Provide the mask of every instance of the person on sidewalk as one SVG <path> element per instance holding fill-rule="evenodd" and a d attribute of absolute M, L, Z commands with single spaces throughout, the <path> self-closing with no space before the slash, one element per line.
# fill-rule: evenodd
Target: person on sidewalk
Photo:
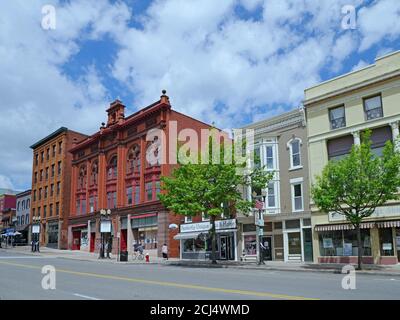
<path fill-rule="evenodd" d="M 164 245 L 162 247 L 162 254 L 164 259 L 168 260 L 168 248 L 166 243 L 164 243 Z"/>
<path fill-rule="evenodd" d="M 266 248 L 262 242 L 261 240 L 260 242 L 260 264 L 265 264 L 264 260 L 265 258 Z"/>

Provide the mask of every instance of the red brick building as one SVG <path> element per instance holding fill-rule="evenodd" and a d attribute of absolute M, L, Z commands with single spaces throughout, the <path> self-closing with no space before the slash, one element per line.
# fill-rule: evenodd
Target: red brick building
<path fill-rule="evenodd" d="M 174 164 L 165 158 L 161 161 L 177 144 L 177 136 L 170 136 L 171 132 L 179 132 L 183 129 L 192 129 L 200 136 L 201 129 L 208 129 L 209 125 L 171 109 L 169 99 L 164 90 L 160 100 L 125 118 L 125 107 L 120 100 L 114 101 L 107 110 L 108 118 L 107 124 L 103 124 L 99 131 L 76 144 L 70 151 L 73 155 L 71 185 L 71 209 L 69 218 L 68 245 L 69 249 L 98 252 L 101 244 L 100 221 L 100 209 L 111 209 L 112 232 L 112 251 L 125 250 L 131 251 L 133 242 L 138 241 L 145 243 L 145 249 L 152 255 L 161 255 L 162 244 L 167 243 L 171 257 L 179 257 L 179 241 L 172 238 L 179 232 L 168 228 L 170 224 L 182 224 L 185 218 L 175 215 L 162 206 L 157 196 L 160 191 L 160 177 L 169 175 Z M 158 161 L 151 163 L 146 159 L 146 153 L 158 156 Z M 158 133 L 150 134 L 155 129 L 159 129 Z M 171 146 L 167 141 L 172 141 L 175 146 Z"/>
<path fill-rule="evenodd" d="M 1 222 L 0 226 L 1 230 L 9 227 L 13 224 L 13 220 L 16 216 L 16 195 L 12 194 L 4 194 L 0 195 L 0 222 Z"/>

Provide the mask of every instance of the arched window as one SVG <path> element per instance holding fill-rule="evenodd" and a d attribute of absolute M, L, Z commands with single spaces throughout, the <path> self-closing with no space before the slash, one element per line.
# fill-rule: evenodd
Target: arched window
<path fill-rule="evenodd" d="M 25 224 L 28 224 L 29 222 L 29 214 L 26 214 L 25 219 Z"/>
<path fill-rule="evenodd" d="M 137 145 L 135 145 L 130 151 L 128 155 L 127 166 L 127 173 L 130 174 L 136 173 L 140 173 L 141 166 L 140 151 L 140 147 Z"/>
<path fill-rule="evenodd" d="M 117 156 L 113 156 L 111 159 L 107 168 L 107 174 L 108 180 L 116 179 L 117 177 Z"/>
<path fill-rule="evenodd" d="M 22 210 L 25 210 L 25 200 L 23 200 L 22 203 Z"/>
<path fill-rule="evenodd" d="M 30 209 L 30 199 L 27 199 L 26 205 L 26 209 Z"/>
<path fill-rule="evenodd" d="M 91 167 L 91 183 L 92 185 L 96 185 L 97 184 L 98 170 L 98 164 L 96 160 L 95 163 L 94 161 Z"/>
<path fill-rule="evenodd" d="M 290 152 L 290 169 L 295 169 L 300 168 L 302 167 L 301 160 L 301 149 L 302 141 L 300 138 L 294 137 L 287 143 L 287 146 Z"/>
<path fill-rule="evenodd" d="M 78 184 L 78 189 L 82 189 L 86 188 L 86 167 L 84 166 L 82 166 L 79 171 Z"/>

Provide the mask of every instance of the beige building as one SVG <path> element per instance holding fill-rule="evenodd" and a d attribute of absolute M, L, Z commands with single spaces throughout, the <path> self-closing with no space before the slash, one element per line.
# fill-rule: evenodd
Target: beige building
<path fill-rule="evenodd" d="M 312 249 L 311 218 L 309 204 L 307 138 L 304 113 L 303 109 L 298 109 L 247 126 L 242 129 L 254 129 L 255 154 L 259 156 L 261 163 L 267 170 L 274 172 L 274 178 L 264 190 L 252 190 L 252 196 L 264 202 L 263 216 L 264 222 L 262 242 L 268 244 L 269 250 L 266 260 L 295 261 L 312 261 L 313 257 Z M 237 218 L 239 239 L 238 244 L 239 256 L 247 260 L 256 259 L 256 229 L 253 215 L 247 217 L 239 214 Z"/>
<path fill-rule="evenodd" d="M 384 145 L 387 140 L 395 140 L 399 135 L 400 107 L 400 52 L 396 52 L 377 59 L 374 64 L 361 69 L 327 81 L 305 90 L 305 99 L 304 103 L 307 121 L 310 176 L 310 182 L 313 183 L 316 175 L 320 174 L 329 160 L 338 159 L 349 153 L 352 145 L 360 143 L 360 134 L 368 128 L 372 130 L 372 146 L 376 154 L 380 154 Z M 364 259 L 364 263 L 389 264 L 397 263 L 400 258 L 400 202 L 393 202 L 381 207 L 377 208 L 376 212 L 362 224 L 362 232 Z M 355 231 L 346 222 L 343 216 L 333 213 L 327 214 L 319 212 L 311 203 L 312 215 L 313 241 L 314 262 L 339 262 L 343 263 L 356 262 L 358 251 Z"/>

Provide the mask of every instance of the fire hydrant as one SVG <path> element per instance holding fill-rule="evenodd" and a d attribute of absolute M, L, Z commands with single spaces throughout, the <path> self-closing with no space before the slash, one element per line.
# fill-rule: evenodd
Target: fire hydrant
<path fill-rule="evenodd" d="M 148 264 L 149 260 L 149 253 L 146 253 L 145 258 L 145 260 Z"/>

